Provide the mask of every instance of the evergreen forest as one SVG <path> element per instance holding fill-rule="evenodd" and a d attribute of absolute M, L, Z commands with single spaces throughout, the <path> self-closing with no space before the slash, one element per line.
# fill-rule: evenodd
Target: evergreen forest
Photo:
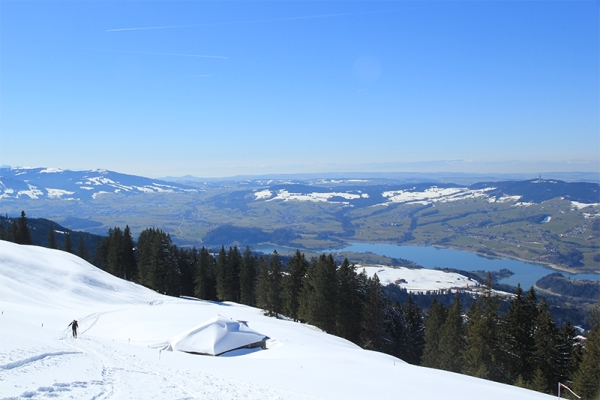
<path fill-rule="evenodd" d="M 600 301 L 589 316 L 590 330 L 585 341 L 570 322 L 557 324 L 545 299 L 539 297 L 535 289 L 523 290 L 519 285 L 514 295 L 507 300 L 496 295 L 492 288 L 492 277 L 488 276 L 483 294 L 451 293 L 427 293 L 432 302 L 424 307 L 409 293 L 382 287 L 377 276 L 369 277 L 346 259 L 339 266 L 330 253 L 308 259 L 298 249 L 292 257 L 282 258 L 276 251 L 268 255 L 253 252 L 250 248 L 222 247 L 216 251 L 205 248 L 178 248 L 172 241 L 170 235 L 157 228 L 143 230 L 135 242 L 128 226 L 109 229 L 107 237 L 97 237 L 93 250 L 89 250 L 82 235 L 74 242 L 69 232 L 63 235 L 60 249 L 76 254 L 115 276 L 136 282 L 165 295 L 190 297 L 219 302 L 230 301 L 261 308 L 265 314 L 277 318 L 285 318 L 313 325 L 328 333 L 342 337 L 366 349 L 388 353 L 412 364 L 460 373 L 556 395 L 559 383 L 569 387 L 584 399 L 598 399 L 600 381 Z M 33 244 L 31 230 L 24 211 L 19 218 L 2 220 L 0 224 L 0 239 L 22 244 Z M 46 235 L 46 247 L 59 249 L 52 224 Z M 443 300 L 452 297 L 451 304 Z"/>

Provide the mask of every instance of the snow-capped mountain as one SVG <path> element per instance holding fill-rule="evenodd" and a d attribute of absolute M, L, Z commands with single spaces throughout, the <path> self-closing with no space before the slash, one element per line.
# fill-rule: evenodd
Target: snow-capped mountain
<path fill-rule="evenodd" d="M 313 327 L 291 321 L 266 317 L 259 309 L 232 303 L 215 303 L 206 301 L 168 297 L 115 277 L 66 252 L 0 241 L 0 340 L 0 392 L 4 399 L 31 398 L 82 399 L 295 399 L 449 399 L 481 398 L 489 400 L 550 399 L 549 395 L 454 373 L 410 365 L 395 357 L 363 349 L 343 339 L 324 333 Z M 270 338 L 264 350 L 259 348 L 235 350 L 218 357 L 159 350 L 154 344 L 166 341 L 216 316 L 240 321 Z M 73 338 L 68 324 L 75 318 L 79 323 L 79 338 Z"/>
<path fill-rule="evenodd" d="M 146 193 L 175 193 L 198 192 L 189 186 L 104 170 L 75 171 L 52 168 L 0 168 L 0 199 L 43 199 L 78 200 L 87 201 L 106 194 L 113 194 L 130 195 Z"/>

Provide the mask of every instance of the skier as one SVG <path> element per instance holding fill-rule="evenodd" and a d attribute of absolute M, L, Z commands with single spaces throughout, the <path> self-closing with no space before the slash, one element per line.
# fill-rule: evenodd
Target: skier
<path fill-rule="evenodd" d="M 73 337 L 76 338 L 77 338 L 77 332 L 78 324 L 77 320 L 74 319 L 68 326 L 71 326 L 72 328 Z"/>

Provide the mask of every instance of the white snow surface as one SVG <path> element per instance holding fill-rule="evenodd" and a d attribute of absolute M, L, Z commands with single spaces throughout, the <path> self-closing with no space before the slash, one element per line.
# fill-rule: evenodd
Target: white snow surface
<path fill-rule="evenodd" d="M 377 274 L 382 285 L 394 284 L 411 292 L 421 292 L 459 288 L 464 289 L 471 287 L 479 286 L 478 282 L 471 279 L 458 273 L 429 269 L 414 269 L 402 267 L 370 266 L 365 266 L 357 265 L 357 271 L 361 272 L 363 269 L 370 278 Z"/>
<path fill-rule="evenodd" d="M 311 326 L 264 316 L 259 309 L 231 303 L 221 303 L 168 297 L 115 277 L 66 252 L 0 241 L 0 399 L 32 398 L 85 399 L 372 399 L 380 398 L 445 399 L 484 398 L 488 400 L 551 399 L 547 395 L 462 375 L 410 365 L 392 356 L 365 350 L 345 340 L 326 334 Z M 267 343 L 268 350 L 252 349 L 239 350 L 217 357 L 163 351 L 149 347 L 152 343 L 163 342 L 188 330 L 218 314 L 230 319 L 247 321 L 249 327 L 271 338 Z M 75 318 L 79 321 L 79 338 L 73 338 L 67 325 Z"/>
<path fill-rule="evenodd" d="M 237 350 L 245 346 L 264 341 L 267 337 L 250 328 L 243 322 L 233 320 L 220 315 L 217 315 L 208 321 L 198 326 L 171 339 L 165 345 L 151 346 L 166 349 L 166 350 L 217 356 L 233 350 Z"/>

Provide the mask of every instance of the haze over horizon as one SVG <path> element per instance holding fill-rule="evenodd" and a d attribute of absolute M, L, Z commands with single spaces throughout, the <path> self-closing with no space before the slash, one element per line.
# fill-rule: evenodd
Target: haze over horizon
<path fill-rule="evenodd" d="M 169 176 L 223 177 L 245 175 L 345 172 L 445 172 L 491 173 L 600 172 L 599 11 L 597 1 L 565 2 L 209 2 L 200 1 L 84 2 L 27 2 L 5 1 L 0 4 L 0 87 L 0 165 L 108 170 L 155 178 Z"/>

